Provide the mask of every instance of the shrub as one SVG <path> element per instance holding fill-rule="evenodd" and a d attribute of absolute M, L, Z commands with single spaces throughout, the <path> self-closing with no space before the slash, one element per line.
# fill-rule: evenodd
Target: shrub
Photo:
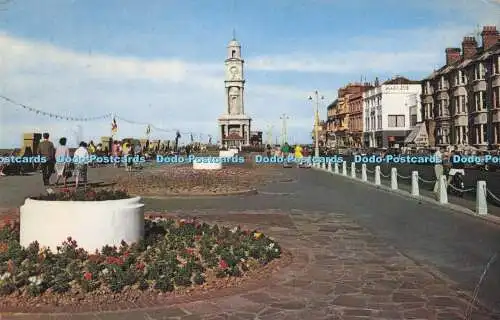
<path fill-rule="evenodd" d="M 281 248 L 272 240 L 261 233 L 242 230 L 238 227 L 232 229 L 198 222 L 195 218 L 177 220 L 167 219 L 145 220 L 145 237 L 137 243 L 129 244 L 122 242 L 119 247 L 105 246 L 98 252 L 91 254 L 78 247 L 77 241 L 69 237 L 53 252 L 35 242 L 24 248 L 19 243 L 19 230 L 6 225 L 0 232 L 0 295 L 25 292 L 32 296 L 42 295 L 48 289 L 57 294 L 62 294 L 76 287 L 87 293 L 105 287 L 113 292 L 119 293 L 126 287 L 142 290 L 154 289 L 164 292 L 172 291 L 177 287 L 186 287 L 203 284 L 206 280 L 206 272 L 211 271 L 218 277 L 240 277 L 246 272 L 261 265 L 266 264 L 280 256 Z"/>

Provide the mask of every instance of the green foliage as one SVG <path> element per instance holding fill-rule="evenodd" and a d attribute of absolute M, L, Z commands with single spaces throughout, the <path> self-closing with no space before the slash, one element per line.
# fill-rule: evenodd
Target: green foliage
<path fill-rule="evenodd" d="M 180 220 L 164 219 L 145 221 L 145 238 L 134 244 L 121 243 L 120 247 L 106 246 L 92 255 L 78 247 L 77 241 L 69 237 L 53 252 L 34 242 L 24 249 L 19 243 L 19 229 L 7 227 L 0 230 L 0 295 L 9 295 L 17 292 L 26 292 L 32 296 L 42 295 L 48 289 L 55 293 L 66 293 L 75 286 L 88 293 L 104 286 L 117 293 L 129 286 L 141 290 L 152 288 L 164 292 L 171 292 L 177 287 L 186 287 L 203 284 L 206 280 L 205 272 L 214 271 L 217 277 L 239 277 L 251 269 L 270 262 L 281 255 L 281 248 L 270 239 L 259 233 L 257 237 L 253 232 L 243 231 L 239 228 L 232 229 L 200 223 L 194 218 Z"/>
<path fill-rule="evenodd" d="M 72 191 L 67 189 L 62 192 L 53 193 L 45 195 L 41 195 L 37 197 L 32 198 L 36 200 L 53 201 L 96 201 L 115 200 L 126 199 L 131 197 L 125 191 L 117 190 L 101 190 L 97 191 L 91 190 L 80 190 Z"/>

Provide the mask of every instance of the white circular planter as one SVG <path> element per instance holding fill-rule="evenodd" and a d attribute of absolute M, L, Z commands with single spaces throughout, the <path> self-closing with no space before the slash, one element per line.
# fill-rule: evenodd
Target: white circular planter
<path fill-rule="evenodd" d="M 230 158 L 236 155 L 238 153 L 233 149 L 229 149 L 231 150 L 223 150 L 219 152 L 219 157 L 224 158 Z"/>
<path fill-rule="evenodd" d="M 196 170 L 218 170 L 222 169 L 222 163 L 221 161 L 217 162 L 207 162 L 209 163 L 198 162 L 194 161 L 196 162 L 193 162 L 193 169 Z"/>
<path fill-rule="evenodd" d="M 54 253 L 59 245 L 69 237 L 77 241 L 78 246 L 90 252 L 100 251 L 104 245 L 119 246 L 122 241 L 129 243 L 138 242 L 144 235 L 144 204 L 140 203 L 141 197 L 128 198 L 130 199 L 99 201 L 48 201 L 27 199 L 20 209 L 20 244 L 25 247 L 36 240 L 42 246 L 50 248 Z"/>

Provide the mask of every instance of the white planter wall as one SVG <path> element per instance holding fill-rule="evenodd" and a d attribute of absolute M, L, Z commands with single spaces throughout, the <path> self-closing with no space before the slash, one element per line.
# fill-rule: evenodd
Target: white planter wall
<path fill-rule="evenodd" d="M 119 246 L 122 240 L 128 243 L 136 242 L 144 236 L 144 204 L 140 203 L 141 197 L 130 198 L 130 199 L 99 201 L 46 201 L 26 199 L 25 203 L 20 209 L 20 244 L 25 247 L 35 241 L 55 252 L 57 247 L 70 236 L 77 241 L 78 246 L 90 252 L 101 249 L 104 245 Z"/>
<path fill-rule="evenodd" d="M 238 153 L 237 150 L 233 149 L 229 149 L 231 150 L 223 150 L 219 152 L 219 157 L 224 158 L 230 157 L 228 158 L 230 158 L 234 156 Z"/>
<path fill-rule="evenodd" d="M 211 162 L 205 163 L 193 161 L 193 169 L 198 170 L 218 170 L 222 169 L 222 162 Z"/>

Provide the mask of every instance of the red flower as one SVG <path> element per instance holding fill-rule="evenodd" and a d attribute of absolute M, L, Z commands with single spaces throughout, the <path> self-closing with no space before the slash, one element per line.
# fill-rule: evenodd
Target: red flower
<path fill-rule="evenodd" d="M 145 264 L 142 262 L 138 262 L 136 265 L 136 269 L 139 270 L 143 270 L 145 268 Z"/>
<path fill-rule="evenodd" d="M 195 249 L 193 248 L 186 248 L 186 252 L 191 255 L 193 255 L 195 253 Z"/>
<path fill-rule="evenodd" d="M 67 188 L 63 188 L 62 191 L 64 193 L 71 193 L 71 190 Z"/>
<path fill-rule="evenodd" d="M 124 258 L 127 258 L 130 254 L 127 250 L 123 255 Z"/>
<path fill-rule="evenodd" d="M 92 280 L 92 273 L 88 272 L 85 272 L 83 276 L 84 279 L 88 281 Z"/>
<path fill-rule="evenodd" d="M 221 259 L 219 262 L 219 268 L 224 270 L 228 268 L 229 266 L 227 262 L 225 260 Z"/>
<path fill-rule="evenodd" d="M 124 263 L 122 259 L 118 257 L 107 257 L 106 260 L 106 264 L 119 265 L 123 265 L 123 263 Z"/>
<path fill-rule="evenodd" d="M 196 235 L 195 238 L 196 242 L 197 241 L 201 240 L 202 236 L 200 235 Z"/>

